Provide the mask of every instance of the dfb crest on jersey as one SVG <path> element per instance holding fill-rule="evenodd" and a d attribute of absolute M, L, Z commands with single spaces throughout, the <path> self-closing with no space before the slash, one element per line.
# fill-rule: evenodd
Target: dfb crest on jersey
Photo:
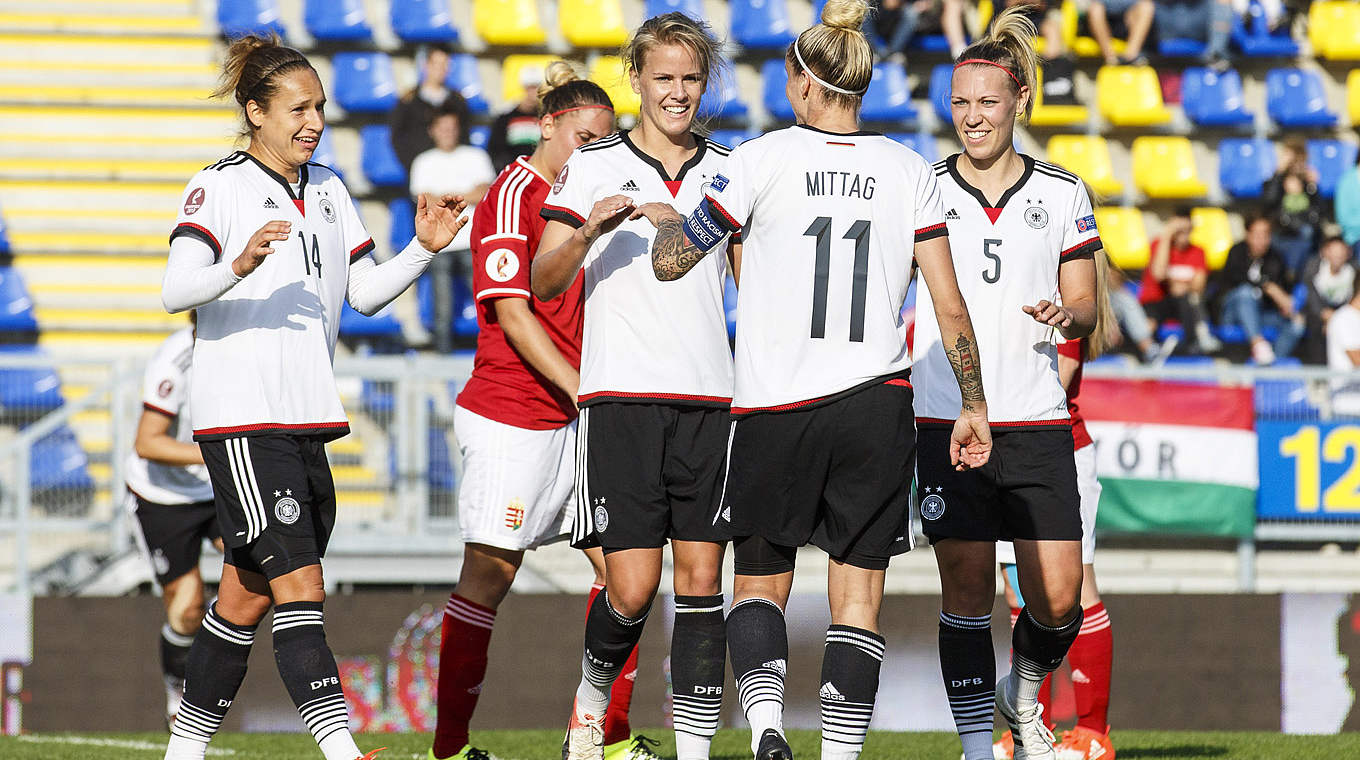
<path fill-rule="evenodd" d="M 332 203 L 327 198 L 323 198 L 319 201 L 319 205 L 323 218 L 329 223 L 334 223 L 336 220 L 336 212 Z"/>
<path fill-rule="evenodd" d="M 606 497 L 599 497 L 594 500 L 594 506 L 593 515 L 596 531 L 601 533 L 607 530 L 609 523 L 609 516 L 605 506 L 606 502 Z"/>
<path fill-rule="evenodd" d="M 1042 207 L 1036 206 L 1030 206 L 1025 213 L 1025 220 L 1028 225 L 1035 229 L 1041 229 L 1047 226 L 1048 222 L 1048 214 Z"/>
<path fill-rule="evenodd" d="M 485 266 L 487 275 L 496 282 L 507 282 L 517 274 L 520 266 L 517 255 L 512 250 L 501 248 L 492 252 L 487 258 Z"/>
<path fill-rule="evenodd" d="M 553 194 L 558 194 L 565 185 L 568 175 L 568 167 L 564 166 L 557 176 L 553 184 L 552 191 Z"/>
<path fill-rule="evenodd" d="M 937 493 L 929 493 L 932 488 L 926 487 L 928 494 L 921 502 L 920 507 L 921 514 L 924 519 L 931 520 L 936 520 L 943 516 L 946 508 L 945 500 Z"/>
<path fill-rule="evenodd" d="M 281 522 L 285 524 L 293 524 L 300 518 L 300 505 L 296 500 L 290 497 L 285 497 L 278 500 L 274 507 L 275 517 Z"/>

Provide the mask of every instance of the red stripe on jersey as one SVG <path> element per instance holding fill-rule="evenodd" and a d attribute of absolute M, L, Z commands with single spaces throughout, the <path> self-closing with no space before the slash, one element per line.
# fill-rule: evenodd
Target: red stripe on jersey
<path fill-rule="evenodd" d="M 172 418 L 177 417 L 176 413 L 156 406 L 152 404 L 144 402 L 144 409 L 162 414 Z"/>
<path fill-rule="evenodd" d="M 740 230 L 743 226 L 715 200 L 711 197 L 706 197 L 710 203 L 722 216 L 731 226 L 734 230 Z"/>
<path fill-rule="evenodd" d="M 677 196 L 682 184 L 682 180 L 663 180 L 665 185 L 673 197 Z"/>
<path fill-rule="evenodd" d="M 992 224 L 995 224 L 1000 215 L 1005 208 L 984 207 L 984 210 L 989 219 Z"/>
<path fill-rule="evenodd" d="M 989 421 L 989 428 L 1018 428 L 1044 426 L 1070 426 L 1071 420 L 1065 418 L 1061 419 L 1020 421 Z M 916 418 L 918 424 L 954 425 L 955 420 L 921 417 Z"/>
<path fill-rule="evenodd" d="M 725 397 L 682 394 L 600 391 L 578 397 L 578 403 L 604 398 L 653 399 L 664 401 L 691 401 L 713 403 L 730 404 L 731 398 Z"/>
<path fill-rule="evenodd" d="M 947 225 L 943 222 L 942 222 L 919 229 L 915 231 L 915 238 L 917 242 L 920 242 L 938 237 L 942 235 L 947 235 Z"/>
<path fill-rule="evenodd" d="M 371 238 L 356 247 L 350 252 L 349 257 L 351 263 L 374 250 L 375 246 Z"/>
<path fill-rule="evenodd" d="M 569 209 L 545 203 L 542 208 L 541 215 L 547 219 L 567 222 L 567 219 L 560 218 L 564 216 L 575 221 L 576 228 L 585 224 L 585 219 Z"/>
<path fill-rule="evenodd" d="M 189 222 L 181 222 L 176 229 L 177 232 L 181 228 L 191 228 L 200 232 L 209 238 L 214 249 L 215 254 L 221 256 L 221 244 L 210 230 L 200 225 Z M 172 240 L 175 235 L 172 233 Z"/>
<path fill-rule="evenodd" d="M 897 378 L 895 379 L 889 380 L 884 383 L 886 385 L 894 386 L 911 388 L 913 387 L 909 381 L 903 378 Z"/>
<path fill-rule="evenodd" d="M 732 415 L 743 415 L 758 412 L 773 412 L 786 411 L 823 403 L 839 399 L 870 387 L 874 387 L 875 383 L 871 380 L 870 383 L 828 395 L 800 401 L 791 402 L 774 406 L 762 407 L 734 407 L 730 410 Z M 911 382 L 904 377 L 897 377 L 882 382 L 881 384 L 890 386 L 912 388 Z"/>
<path fill-rule="evenodd" d="M 1064 260 L 1070 257 L 1079 255 L 1085 253 L 1092 253 L 1102 246 L 1099 236 L 1091 239 L 1073 246 L 1061 252 L 1060 256 L 1060 260 Z"/>
<path fill-rule="evenodd" d="M 855 147 L 855 143 L 854 143 L 828 141 L 827 140 L 826 144 L 836 146 Z"/>
<path fill-rule="evenodd" d="M 293 202 L 296 207 L 301 215 L 305 216 L 305 204 L 304 200 L 300 199 L 293 199 Z"/>
<path fill-rule="evenodd" d="M 227 435 L 238 433 L 276 430 L 283 431 L 307 429 L 348 430 L 350 424 L 346 421 L 336 422 L 299 423 L 292 424 L 284 423 L 260 423 L 237 426 L 229 426 L 213 428 L 199 429 L 194 430 L 194 436 Z"/>

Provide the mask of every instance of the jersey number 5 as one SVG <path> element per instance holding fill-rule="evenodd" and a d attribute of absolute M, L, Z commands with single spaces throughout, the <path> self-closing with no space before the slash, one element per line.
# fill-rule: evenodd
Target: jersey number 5
<path fill-rule="evenodd" d="M 321 269 L 322 265 L 317 237 L 314 233 L 312 237 L 311 249 L 309 255 L 306 238 L 303 232 L 299 229 L 299 238 L 302 244 L 302 248 L 304 264 L 307 274 L 312 274 L 314 269 L 317 276 L 321 276 Z"/>
<path fill-rule="evenodd" d="M 998 239 L 984 239 L 984 256 L 991 260 L 993 265 L 991 269 L 983 271 L 982 276 L 985 282 L 989 284 L 993 284 L 999 281 L 1001 274 L 1001 257 L 993 249 L 994 246 L 1001 246 L 1002 240 Z"/>
<path fill-rule="evenodd" d="M 870 221 L 857 219 L 841 239 L 855 241 L 852 281 L 851 306 L 849 338 L 850 342 L 863 342 L 867 288 L 870 230 Z M 811 326 L 811 338 L 825 338 L 826 318 L 831 260 L 831 217 L 817 217 L 803 234 L 816 238 L 815 272 Z"/>

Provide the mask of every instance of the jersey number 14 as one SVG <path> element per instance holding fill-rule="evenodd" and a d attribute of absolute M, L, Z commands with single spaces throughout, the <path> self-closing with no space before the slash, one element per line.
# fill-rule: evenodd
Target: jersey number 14
<path fill-rule="evenodd" d="M 841 239 L 854 241 L 854 254 L 851 292 L 849 342 L 863 342 L 867 288 L 870 233 L 870 222 L 866 220 L 855 220 Z M 815 238 L 816 243 L 814 287 L 812 297 L 811 338 L 825 339 L 827 305 L 831 264 L 831 233 L 832 219 L 828 217 L 817 217 L 803 234 Z"/>
<path fill-rule="evenodd" d="M 306 238 L 300 229 L 298 233 L 302 246 L 302 250 L 305 270 L 308 275 L 312 274 L 314 269 L 317 276 L 321 276 L 321 269 L 322 265 L 317 236 L 314 234 L 312 238 L 310 254 L 308 250 Z"/>

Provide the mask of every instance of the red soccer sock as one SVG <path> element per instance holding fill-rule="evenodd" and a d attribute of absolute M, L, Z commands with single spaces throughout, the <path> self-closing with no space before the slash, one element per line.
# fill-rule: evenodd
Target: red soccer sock
<path fill-rule="evenodd" d="M 1052 684 L 1054 676 L 1051 673 L 1042 683 L 1037 697 L 1038 701 L 1044 708 L 1042 718 L 1047 727 L 1051 730 L 1055 729 L 1056 723 L 1054 717 L 1054 707 L 1052 697 Z"/>
<path fill-rule="evenodd" d="M 443 617 L 439 669 L 437 685 L 437 719 L 433 750 L 435 758 L 446 758 L 460 751 L 468 742 L 470 721 L 479 697 L 487 666 L 489 645 L 496 611 L 463 598 L 454 593 L 450 595 Z"/>
<path fill-rule="evenodd" d="M 1103 734 L 1108 732 L 1108 709 L 1110 694 L 1113 640 L 1110 620 L 1102 602 L 1086 609 L 1082 626 L 1068 653 L 1068 660 L 1071 666 L 1078 725 Z"/>
<path fill-rule="evenodd" d="M 631 735 L 629 716 L 633 688 L 636 680 L 638 648 L 635 646 L 618 677 L 612 686 L 609 706 L 606 716 L 604 728 L 604 744 L 609 745 L 628 739 Z M 588 595 L 587 610 L 592 606 L 596 597 L 605 587 L 597 584 L 593 584 Z"/>

